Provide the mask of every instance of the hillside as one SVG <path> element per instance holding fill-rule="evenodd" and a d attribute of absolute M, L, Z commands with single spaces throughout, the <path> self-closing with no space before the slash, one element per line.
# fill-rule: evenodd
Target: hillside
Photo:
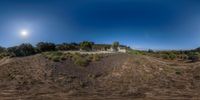
<path fill-rule="evenodd" d="M 0 61 L 0 96 L 1 100 L 14 100 L 18 99 L 23 100 L 42 100 L 46 99 L 51 100 L 76 99 L 116 99 L 130 99 L 134 98 L 141 99 L 182 99 L 193 99 L 198 98 L 198 95 L 200 95 L 200 68 L 199 63 L 182 63 L 172 62 L 163 61 L 159 59 L 147 56 L 137 55 L 122 54 L 105 54 L 100 60 L 91 62 L 86 66 L 82 66 L 74 64 L 70 59 L 66 59 L 59 62 L 52 61 L 39 54 L 31 56 L 23 57 L 5 58 Z"/>

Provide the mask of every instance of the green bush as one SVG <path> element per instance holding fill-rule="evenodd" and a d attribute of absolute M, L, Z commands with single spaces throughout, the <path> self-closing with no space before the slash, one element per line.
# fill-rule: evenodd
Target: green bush
<path fill-rule="evenodd" d="M 162 57 L 164 59 L 169 59 L 169 55 L 167 54 L 163 54 Z"/>
<path fill-rule="evenodd" d="M 177 55 L 176 57 L 176 54 L 169 52 L 170 53 L 162 54 L 162 58 L 165 59 L 172 60 L 176 59 Z"/>
<path fill-rule="evenodd" d="M 92 50 L 92 46 L 95 44 L 93 42 L 85 41 L 84 41 L 80 43 L 80 48 L 83 50 L 87 51 L 91 51 Z"/>
<path fill-rule="evenodd" d="M 191 52 L 189 55 L 189 60 L 191 60 L 193 62 L 199 61 L 200 59 L 200 53 L 198 52 Z"/>
<path fill-rule="evenodd" d="M 176 59 L 177 55 L 176 57 L 176 54 L 172 53 L 170 53 L 168 54 L 170 59 L 172 60 Z"/>

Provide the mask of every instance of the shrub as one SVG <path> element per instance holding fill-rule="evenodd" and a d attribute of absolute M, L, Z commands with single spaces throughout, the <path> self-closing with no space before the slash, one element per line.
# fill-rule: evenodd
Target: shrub
<path fill-rule="evenodd" d="M 2 59 L 2 58 L 10 56 L 9 53 L 5 52 L 4 53 L 0 53 L 0 59 Z"/>
<path fill-rule="evenodd" d="M 172 60 L 176 59 L 177 56 L 175 56 L 177 55 L 171 52 L 167 52 L 169 53 L 162 54 L 162 58 L 164 59 L 168 59 Z"/>
<path fill-rule="evenodd" d="M 45 58 L 47 58 L 56 62 L 60 62 L 58 61 L 63 60 L 65 59 L 65 55 L 61 52 L 53 51 L 55 52 L 45 52 L 41 53 L 43 54 Z"/>
<path fill-rule="evenodd" d="M 56 45 L 53 43 L 43 42 L 41 42 L 36 45 L 37 49 L 41 52 L 50 51 L 55 51 L 56 49 Z"/>
<path fill-rule="evenodd" d="M 169 57 L 172 61 L 173 60 L 176 58 L 176 55 L 173 53 L 169 53 Z"/>
<path fill-rule="evenodd" d="M 74 63 L 76 64 L 84 67 L 88 65 L 89 63 L 89 61 L 88 60 L 81 57 L 79 57 L 75 59 Z"/>
<path fill-rule="evenodd" d="M 186 60 L 188 59 L 188 56 L 186 54 L 183 54 L 179 55 L 180 60 L 181 59 Z"/>
<path fill-rule="evenodd" d="M 163 54 L 162 57 L 164 59 L 169 59 L 169 55 L 167 54 Z"/>
<path fill-rule="evenodd" d="M 193 62 L 199 61 L 200 59 L 200 53 L 196 52 L 191 52 L 189 55 L 189 60 L 191 60 Z"/>
<path fill-rule="evenodd" d="M 7 49 L 8 53 L 12 56 L 18 56 L 16 57 L 21 56 L 27 56 L 35 54 L 35 50 L 33 46 L 30 44 L 21 44 L 20 46 L 16 46 L 8 48 Z"/>
<path fill-rule="evenodd" d="M 95 44 L 93 42 L 85 41 L 84 41 L 80 43 L 80 47 L 82 50 L 91 51 L 92 50 L 92 46 Z"/>
<path fill-rule="evenodd" d="M 21 44 L 18 48 L 21 54 L 21 56 L 27 56 L 35 54 L 35 50 L 33 46 L 30 44 Z"/>
<path fill-rule="evenodd" d="M 151 49 L 150 49 L 146 52 L 150 53 L 154 53 L 155 52 Z"/>
<path fill-rule="evenodd" d="M 56 62 L 59 62 L 61 60 L 60 57 L 61 56 L 52 56 L 51 59 Z"/>
<path fill-rule="evenodd" d="M 5 53 L 6 52 L 6 48 L 0 46 L 0 53 Z"/>
<path fill-rule="evenodd" d="M 101 57 L 100 55 L 96 54 L 92 54 L 88 56 L 88 60 L 93 61 L 99 61 Z"/>
<path fill-rule="evenodd" d="M 67 43 L 62 43 L 64 44 L 60 44 L 56 46 L 56 49 L 61 51 L 72 50 L 78 50 L 79 49 L 77 44 L 73 43 L 69 44 Z"/>
<path fill-rule="evenodd" d="M 146 54 L 142 52 L 143 51 L 135 50 L 129 50 L 128 53 L 131 54 L 137 54 L 135 55 Z"/>

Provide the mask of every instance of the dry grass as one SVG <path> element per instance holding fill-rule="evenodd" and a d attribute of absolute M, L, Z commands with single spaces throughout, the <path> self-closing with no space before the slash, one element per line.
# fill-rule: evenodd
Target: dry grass
<path fill-rule="evenodd" d="M 41 97 L 46 98 L 52 99 L 56 99 L 59 94 L 59 100 L 65 99 L 69 95 L 73 96 L 73 98 L 78 97 L 81 95 L 86 97 L 85 99 L 89 99 L 86 96 L 90 95 L 94 97 L 91 99 L 97 99 L 97 97 L 107 96 L 111 97 L 120 98 L 125 97 L 129 99 L 135 98 L 150 99 L 185 99 L 198 98 L 200 94 L 200 68 L 199 63 L 184 63 L 184 64 L 176 62 L 166 62 L 156 58 L 138 55 L 121 54 L 109 55 L 98 55 L 76 54 L 57 52 L 47 52 L 42 55 L 44 56 L 38 55 L 28 57 L 18 58 L 12 58 L 5 63 L 0 62 L 0 89 L 3 91 L 0 91 L 0 97 L 7 97 L 2 94 L 7 90 L 12 89 L 19 92 L 13 92 L 19 96 L 24 97 L 28 97 L 34 99 Z M 14 97 L 10 99 L 16 99 L 16 95 L 11 94 L 7 96 L 8 97 Z M 59 59 L 58 61 L 54 62 L 53 58 L 54 56 L 56 60 Z M 83 68 L 79 66 L 88 66 Z M 55 97 L 55 93 L 57 94 Z"/>
<path fill-rule="evenodd" d="M 66 53 L 55 51 L 51 52 L 45 52 L 41 54 L 46 58 L 50 60 L 54 60 L 52 61 L 57 62 L 63 61 L 68 59 L 73 61 L 74 63 L 78 65 L 86 67 L 84 66 L 86 66 L 91 62 L 95 61 L 99 61 L 103 56 L 100 54 L 88 54 L 72 53 Z"/>

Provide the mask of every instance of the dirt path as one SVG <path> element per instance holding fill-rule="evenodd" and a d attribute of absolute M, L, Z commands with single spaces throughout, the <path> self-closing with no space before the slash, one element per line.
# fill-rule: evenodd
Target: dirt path
<path fill-rule="evenodd" d="M 6 57 L 0 60 L 0 66 L 4 65 L 5 64 L 9 63 L 10 59 Z"/>

